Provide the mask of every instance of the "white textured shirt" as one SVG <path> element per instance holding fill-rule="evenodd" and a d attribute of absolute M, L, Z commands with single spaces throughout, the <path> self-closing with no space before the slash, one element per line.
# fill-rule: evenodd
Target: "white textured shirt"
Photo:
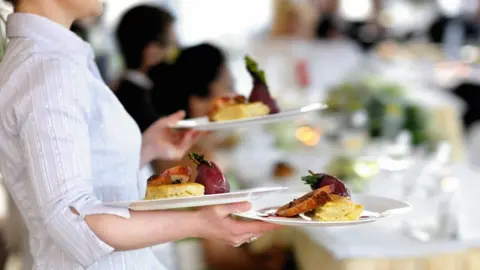
<path fill-rule="evenodd" d="M 141 144 L 141 135 L 139 129 L 112 92 L 103 82 L 93 60 L 91 47 L 67 29 L 45 18 L 30 14 L 14 13 L 8 17 L 7 34 L 9 41 L 7 51 L 0 66 L 0 167 L 5 183 L 24 219 L 29 232 L 29 242 L 34 261 L 34 269 L 68 270 L 73 269 L 129 269 L 164 269 L 150 248 L 132 251 L 118 252 L 98 238 L 82 218 L 87 214 L 102 213 L 113 214 L 128 218 L 128 210 L 101 206 L 101 202 L 110 201 L 137 200 L 145 195 L 146 179 L 139 179 L 138 174 Z M 81 215 L 77 216 L 69 210 L 73 206 Z"/>

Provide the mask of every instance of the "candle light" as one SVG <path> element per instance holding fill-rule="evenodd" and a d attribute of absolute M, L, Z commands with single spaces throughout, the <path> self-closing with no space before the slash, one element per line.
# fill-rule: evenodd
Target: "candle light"
<path fill-rule="evenodd" d="M 314 146 L 318 144 L 320 140 L 321 134 L 320 130 L 313 128 L 309 126 L 303 126 L 298 128 L 297 129 L 295 135 L 296 139 L 305 145 L 310 146 Z"/>

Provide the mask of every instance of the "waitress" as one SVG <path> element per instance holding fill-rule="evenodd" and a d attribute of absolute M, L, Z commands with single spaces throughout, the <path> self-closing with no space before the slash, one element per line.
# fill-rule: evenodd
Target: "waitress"
<path fill-rule="evenodd" d="M 277 226 L 259 222 L 243 222 L 230 219 L 230 214 L 247 210 L 252 206 L 247 203 L 208 207 L 195 211 L 150 211 L 140 212 L 102 206 L 102 201 L 138 200 L 144 196 L 146 185 L 145 179 L 137 180 L 138 170 L 154 159 L 178 160 L 202 135 L 193 131 L 174 133 L 167 127 L 184 117 L 184 112 L 179 112 L 157 121 L 141 135 L 137 126 L 102 80 L 95 65 L 92 49 L 69 29 L 75 20 L 101 14 L 102 6 L 99 0 L 13 0 L 15 11 L 7 20 L 7 35 L 10 41 L 0 67 L 0 169 L 5 179 L 5 183 L 24 219 L 29 232 L 30 249 L 34 260 L 34 269 L 130 269 L 165 269 L 148 247 L 189 237 L 221 240 L 235 246 L 250 241 Z"/>

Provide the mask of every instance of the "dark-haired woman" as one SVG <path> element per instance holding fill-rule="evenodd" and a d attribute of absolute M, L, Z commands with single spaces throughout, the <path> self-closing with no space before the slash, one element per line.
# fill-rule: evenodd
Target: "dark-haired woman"
<path fill-rule="evenodd" d="M 229 218 L 230 213 L 247 210 L 251 207 L 248 203 L 209 207 L 194 211 L 148 211 L 140 212 L 104 206 L 103 201 L 141 200 L 145 194 L 146 180 L 138 178 L 138 169 L 155 159 L 179 160 L 198 138 L 198 132 L 174 132 L 167 127 L 185 117 L 182 112 L 160 119 L 141 134 L 138 127 L 100 77 L 90 46 L 69 30 L 75 20 L 99 15 L 102 11 L 101 0 L 14 0 L 15 12 L 8 18 L 7 33 L 9 43 L 0 67 L 0 168 L 6 185 L 22 216 L 29 231 L 30 249 L 34 259 L 34 269 L 59 269 L 66 270 L 89 269 L 146 269 L 165 269 L 149 247 L 189 237 L 217 239 L 235 245 L 250 241 L 264 232 L 276 227 L 262 223 L 239 222 Z"/>
<path fill-rule="evenodd" d="M 174 64 L 169 65 L 165 64 L 161 64 L 151 69 L 149 76 L 155 84 L 154 88 L 152 92 L 152 98 L 155 109 L 161 115 L 167 115 L 179 110 L 185 110 L 187 118 L 203 117 L 207 115 L 210 103 L 214 98 L 227 95 L 232 91 L 232 78 L 228 69 L 225 56 L 220 49 L 210 44 L 206 43 L 186 48 L 181 51 Z M 211 136 L 194 145 L 194 150 L 206 154 L 208 158 L 213 158 L 213 141 Z M 156 163 L 155 171 L 162 171 L 174 164 L 170 162 L 161 161 Z"/>
<path fill-rule="evenodd" d="M 150 72 L 150 76 L 154 82 L 153 101 L 156 110 L 162 115 L 168 115 L 180 108 L 186 111 L 187 117 L 197 117 L 206 116 L 209 103 L 213 98 L 229 94 L 232 90 L 232 78 L 229 71 L 224 54 L 220 49 L 210 44 L 205 43 L 199 45 L 186 48 L 181 51 L 174 64 L 170 65 L 160 65 L 154 68 Z"/>

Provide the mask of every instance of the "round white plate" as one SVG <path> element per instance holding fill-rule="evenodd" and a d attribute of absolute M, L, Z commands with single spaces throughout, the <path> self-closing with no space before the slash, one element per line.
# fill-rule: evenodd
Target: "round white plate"
<path fill-rule="evenodd" d="M 320 103 L 314 103 L 299 108 L 293 109 L 289 109 L 283 110 L 276 114 L 242 119 L 229 121 L 213 122 L 209 122 L 208 117 L 194 118 L 180 121 L 175 124 L 170 126 L 171 128 L 182 129 L 191 129 L 209 131 L 225 129 L 237 128 L 241 128 L 247 126 L 254 125 L 258 125 L 282 121 L 294 118 L 304 114 L 320 110 L 327 108 L 327 105 Z"/>
<path fill-rule="evenodd" d="M 361 218 L 355 221 L 343 221 L 325 222 L 313 221 L 309 218 L 303 215 L 299 217 L 287 218 L 273 216 L 277 208 L 305 194 L 298 192 L 283 192 L 268 196 L 253 202 L 253 208 L 247 212 L 236 214 L 234 215 L 244 218 L 264 221 L 266 222 L 289 226 L 312 227 L 321 227 L 348 226 L 373 222 L 409 212 L 412 208 L 410 204 L 393 199 L 367 195 L 352 195 L 352 201 L 356 203 L 364 205 L 364 211 Z"/>
<path fill-rule="evenodd" d="M 264 187 L 260 188 L 248 189 L 228 193 L 209 195 L 190 197 L 172 198 L 152 200 L 145 200 L 121 202 L 104 203 L 105 205 L 110 206 L 129 208 L 129 209 L 138 211 L 157 210 L 173 209 L 195 207 L 225 204 L 242 202 L 254 200 L 269 194 L 287 189 L 287 187 Z"/>

